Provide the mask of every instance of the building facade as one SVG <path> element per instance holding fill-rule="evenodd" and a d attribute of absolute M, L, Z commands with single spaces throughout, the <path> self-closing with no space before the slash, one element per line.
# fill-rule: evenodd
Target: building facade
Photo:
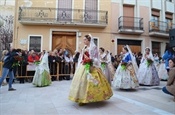
<path fill-rule="evenodd" d="M 30 0 L 18 0 L 15 4 L 14 34 L 13 37 L 13 47 L 22 49 L 39 51 L 46 50 L 48 51 L 53 50 L 56 48 L 61 48 L 69 50 L 72 54 L 76 50 L 80 50 L 83 46 L 83 36 L 90 33 L 94 38 L 95 43 L 99 47 L 103 47 L 109 50 L 114 54 L 120 54 L 122 46 L 126 44 L 130 45 L 133 52 L 143 52 L 144 48 L 148 46 L 152 48 L 154 53 L 158 53 L 160 55 L 164 52 L 165 46 L 169 41 L 169 29 L 174 28 L 175 18 L 175 1 L 161 0 L 94 0 Z"/>
<path fill-rule="evenodd" d="M 18 47 L 29 50 L 34 49 L 35 51 L 50 50 L 54 50 L 55 48 L 59 48 L 66 49 L 72 53 L 76 50 L 79 50 L 84 46 L 83 41 L 84 35 L 88 34 L 90 33 L 94 38 L 95 42 L 99 48 L 99 46 L 106 46 L 107 50 L 111 48 L 110 43 L 105 41 L 111 38 L 110 29 L 110 24 L 109 20 L 110 12 L 110 6 L 111 2 L 107 0 L 101 1 L 103 0 L 48 0 L 50 1 L 44 0 L 27 0 L 29 1 L 21 0 L 16 1 L 15 20 L 15 29 L 14 34 L 13 47 Z"/>
<path fill-rule="evenodd" d="M 112 6 L 111 13 L 112 19 L 111 23 L 112 23 L 111 29 L 112 37 L 115 41 L 115 45 L 114 52 L 120 53 L 121 49 L 124 44 L 129 44 L 133 52 L 144 52 L 145 47 L 149 47 L 152 49 L 153 53 L 158 53 L 160 57 L 164 52 L 166 44 L 169 43 L 169 29 L 175 28 L 175 1 L 173 0 L 112 0 Z"/>

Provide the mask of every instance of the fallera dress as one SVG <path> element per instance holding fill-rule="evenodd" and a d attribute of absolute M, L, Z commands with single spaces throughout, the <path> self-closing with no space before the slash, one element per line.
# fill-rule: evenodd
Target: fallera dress
<path fill-rule="evenodd" d="M 146 60 L 144 56 L 141 61 L 138 73 L 138 76 L 139 84 L 143 85 L 158 86 L 160 83 L 160 81 L 157 70 L 154 63 L 152 63 L 152 64 L 148 66 L 147 58 Z M 149 55 L 146 56 L 153 61 L 153 56 Z"/>
<path fill-rule="evenodd" d="M 103 101 L 109 99 L 113 94 L 110 85 L 102 72 L 102 70 L 97 66 L 98 60 L 98 54 L 97 47 L 93 47 L 92 49 L 87 47 L 83 48 L 79 61 L 80 60 L 81 60 L 76 70 L 70 87 L 69 100 L 79 103 L 87 103 Z M 84 56 L 91 57 L 89 58 L 93 59 L 93 63 L 90 68 L 88 73 L 88 69 L 86 67 L 85 63 L 82 63 L 86 61 L 86 60 Z"/>
<path fill-rule="evenodd" d="M 45 53 L 42 59 L 41 58 L 41 63 L 38 65 L 37 65 L 34 76 L 33 81 L 32 83 L 34 83 L 32 84 L 38 87 L 42 87 L 47 86 L 51 84 L 51 79 L 48 63 L 48 53 Z"/>
<path fill-rule="evenodd" d="M 169 78 L 166 68 L 164 60 L 163 62 L 162 60 L 159 66 L 158 73 L 158 77 L 159 75 L 160 80 L 167 80 Z"/>
<path fill-rule="evenodd" d="M 101 68 L 103 73 L 108 81 L 109 84 L 111 85 L 112 74 L 111 73 L 108 66 L 108 63 L 110 63 L 110 61 L 107 57 L 107 54 L 104 53 L 100 55 Z"/>
<path fill-rule="evenodd" d="M 123 58 L 121 63 L 119 65 L 116 71 L 115 76 L 113 82 L 113 86 L 121 89 L 137 89 L 139 86 L 138 80 L 136 74 L 137 73 L 136 70 L 135 70 L 133 65 L 135 64 L 133 62 L 132 64 L 132 61 L 130 53 L 129 52 L 125 54 Z M 123 65 L 124 62 L 126 66 Z M 136 66 L 136 61 L 135 63 Z"/>

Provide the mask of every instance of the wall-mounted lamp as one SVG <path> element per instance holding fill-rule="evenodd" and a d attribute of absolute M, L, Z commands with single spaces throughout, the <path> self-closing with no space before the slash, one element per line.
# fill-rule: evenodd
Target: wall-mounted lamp
<path fill-rule="evenodd" d="M 78 32 L 78 37 L 81 37 L 82 36 L 81 32 Z"/>

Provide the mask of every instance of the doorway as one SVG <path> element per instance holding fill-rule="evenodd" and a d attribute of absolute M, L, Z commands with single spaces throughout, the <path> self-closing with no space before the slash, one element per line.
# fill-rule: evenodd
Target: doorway
<path fill-rule="evenodd" d="M 122 49 L 124 45 L 129 45 L 130 49 L 131 49 L 132 53 L 136 53 L 141 52 L 141 41 L 139 40 L 128 40 L 118 39 L 117 42 L 118 43 L 117 46 L 117 54 L 121 54 L 119 53 L 122 52 Z"/>
<path fill-rule="evenodd" d="M 52 34 L 52 50 L 57 49 L 65 49 L 72 54 L 74 54 L 74 53 L 76 49 L 76 32 L 67 32 L 53 31 Z"/>

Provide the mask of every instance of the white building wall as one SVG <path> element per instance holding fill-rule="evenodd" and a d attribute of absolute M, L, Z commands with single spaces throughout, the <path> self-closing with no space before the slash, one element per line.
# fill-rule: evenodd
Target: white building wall
<path fill-rule="evenodd" d="M 111 0 L 111 2 L 118 3 L 122 3 L 123 0 Z"/>
<path fill-rule="evenodd" d="M 161 10 L 162 4 L 162 0 L 152 0 L 152 8 L 158 9 Z"/>
<path fill-rule="evenodd" d="M 138 15 L 136 16 L 140 17 L 140 8 L 139 10 L 140 6 L 150 7 L 150 5 L 151 7 L 151 0 L 137 0 L 137 10 L 138 14 L 137 12 Z M 151 18 L 151 13 L 150 13 L 149 17 Z M 150 12 L 151 12 L 151 8 L 150 8 Z M 145 20 L 144 19 L 144 21 L 145 21 Z"/>
<path fill-rule="evenodd" d="M 175 25 L 175 0 L 171 1 L 173 2 L 169 2 L 166 0 L 111 0 L 111 2 L 120 4 L 119 5 L 119 9 L 118 7 L 120 17 L 121 16 L 123 16 L 123 4 L 134 5 L 135 7 L 135 13 L 134 11 L 135 17 L 140 17 L 140 7 L 145 7 L 149 8 L 149 18 L 145 19 L 146 18 L 142 19 L 148 24 L 151 19 L 152 14 L 151 13 L 152 9 L 155 9 L 160 10 L 160 21 L 166 21 L 166 17 L 165 17 L 166 12 L 173 13 L 173 22 Z M 117 39 L 122 38 L 122 39 L 135 40 L 140 40 L 142 41 L 141 45 L 142 51 L 143 52 L 145 47 L 152 47 L 152 41 L 159 42 L 160 42 L 161 50 L 160 55 L 161 57 L 164 52 L 166 44 L 167 42 L 168 44 L 169 40 L 168 38 L 151 37 L 148 35 L 143 33 L 142 35 L 133 37 L 132 34 L 129 38 L 127 35 L 123 34 L 114 35 L 115 41 L 115 54 L 117 50 Z M 144 29 L 147 30 L 150 28 L 144 26 Z"/>
<path fill-rule="evenodd" d="M 139 6 L 145 6 L 150 7 L 151 1 L 149 0 L 137 0 Z"/>
<path fill-rule="evenodd" d="M 119 11 L 120 9 L 120 16 L 124 15 L 123 14 L 123 4 L 134 5 L 135 7 L 135 17 L 139 17 L 140 16 L 139 13 L 140 15 L 139 7 L 141 6 L 145 6 L 150 8 L 150 13 L 151 11 L 151 9 L 155 9 L 160 10 L 160 21 L 165 21 L 165 12 L 168 12 L 173 13 L 173 23 L 175 23 L 175 14 L 174 16 L 175 12 L 175 0 L 174 0 L 171 2 L 170 2 L 166 0 L 111 0 L 111 2 L 118 3 L 120 4 Z M 149 17 L 150 17 L 151 20 L 151 12 Z"/>
<path fill-rule="evenodd" d="M 168 12 L 174 13 L 174 12 L 175 8 L 174 10 L 175 6 L 175 3 L 173 2 L 171 2 L 165 1 L 166 8 L 165 11 Z"/>
<path fill-rule="evenodd" d="M 136 4 L 136 0 L 124 0 L 124 2 L 122 3 L 126 4 L 135 5 Z"/>

